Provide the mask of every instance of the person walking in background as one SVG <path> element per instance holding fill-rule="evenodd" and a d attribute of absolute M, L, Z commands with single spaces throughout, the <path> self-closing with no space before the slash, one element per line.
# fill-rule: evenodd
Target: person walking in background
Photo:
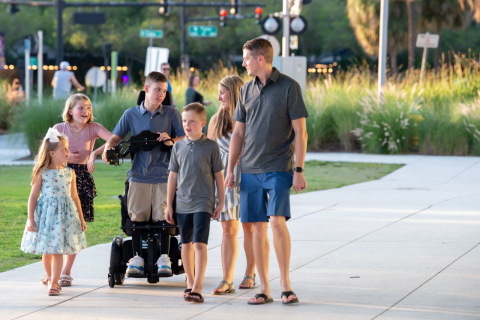
<path fill-rule="evenodd" d="M 232 190 L 236 185 L 234 170 L 245 140 L 241 164 L 240 211 L 242 223 L 253 222 L 254 257 L 261 282 L 259 293 L 253 298 L 247 304 L 262 304 L 272 302 L 268 277 L 270 244 L 268 238 L 268 222 L 271 222 L 274 246 L 280 270 L 281 299 L 283 304 L 299 303 L 297 296 L 291 289 L 289 274 L 291 247 L 290 235 L 286 223 L 291 216 L 290 207 L 290 190 L 292 183 L 295 192 L 305 189 L 307 184 L 303 171 L 307 145 L 306 118 L 308 114 L 299 84 L 294 80 L 272 67 L 273 57 L 273 48 L 269 41 L 260 38 L 247 41 L 243 47 L 243 65 L 253 79 L 242 86 L 234 116 L 236 123 L 231 139 L 226 184 Z"/>
<path fill-rule="evenodd" d="M 162 73 L 167 77 L 167 85 L 168 83 L 167 91 L 170 92 L 171 96 L 171 105 L 174 107 L 176 107 L 173 96 L 173 89 L 171 83 L 169 79 L 169 74 L 171 70 L 171 68 L 168 62 L 163 62 L 165 63 L 162 63 L 160 68 Z"/>
<path fill-rule="evenodd" d="M 223 279 L 213 293 L 218 295 L 235 292 L 233 281 L 233 277 L 234 269 L 238 253 L 238 237 L 240 214 L 240 179 L 241 171 L 239 162 L 234 168 L 234 177 L 236 185 L 232 190 L 225 188 L 225 204 L 218 220 L 221 221 L 223 231 L 221 252 L 222 260 Z M 244 83 L 240 77 L 234 75 L 223 78 L 218 85 L 218 99 L 221 103 L 219 110 L 211 119 L 209 124 L 207 137 L 212 140 L 218 143 L 223 164 L 227 169 L 228 163 L 228 157 L 230 141 L 235 124 L 233 117 L 238 100 L 240 88 Z M 240 289 L 252 289 L 255 285 L 255 267 L 252 244 L 253 234 L 253 223 L 242 223 L 244 235 L 244 247 L 247 263 L 244 279 L 240 285 Z"/>
<path fill-rule="evenodd" d="M 93 114 L 91 101 L 86 95 L 78 93 L 69 97 L 65 104 L 64 110 L 62 115 L 64 122 L 54 126 L 58 131 L 68 137 L 69 143 L 69 154 L 67 166 L 75 171 L 76 177 L 76 183 L 84 220 L 90 222 L 94 222 L 94 199 L 97 195 L 95 183 L 91 174 L 95 168 L 95 161 L 98 155 L 102 155 L 105 145 L 104 145 L 93 151 L 96 139 L 101 138 L 106 141 L 113 135 L 100 124 L 93 122 Z M 59 284 L 62 286 L 71 286 L 73 279 L 71 276 L 71 271 L 76 255 L 72 254 L 66 256 L 66 262 L 60 278 Z"/>
<path fill-rule="evenodd" d="M 193 74 L 189 77 L 188 86 L 188 87 L 185 93 L 185 105 L 191 104 L 192 103 L 197 102 L 203 105 L 204 106 L 208 106 L 212 104 L 212 101 L 204 101 L 204 97 L 198 92 L 198 88 L 200 81 L 200 77 Z M 208 127 L 204 126 L 202 130 L 202 133 L 206 134 L 206 128 Z"/>
<path fill-rule="evenodd" d="M 70 66 L 68 62 L 64 61 L 60 63 L 60 70 L 55 71 L 53 79 L 52 78 L 53 95 L 55 99 L 63 99 L 67 98 L 71 95 L 71 91 L 72 83 L 76 87 L 78 91 L 83 91 L 85 88 L 77 80 L 73 72 L 67 70 Z"/>
<path fill-rule="evenodd" d="M 200 83 L 200 79 L 199 76 L 193 74 L 194 75 L 189 76 L 188 87 L 185 93 L 185 105 L 191 104 L 192 103 L 197 102 L 203 105 L 204 106 L 208 106 L 212 104 L 212 101 L 204 101 L 204 99 L 203 95 L 198 92 L 198 88 Z"/>
<path fill-rule="evenodd" d="M 58 283 L 62 268 L 64 254 L 72 255 L 87 247 L 85 236 L 85 232 L 87 228 L 86 223 L 83 217 L 81 205 L 77 193 L 75 171 L 63 165 L 69 158 L 68 142 L 67 137 L 61 134 L 55 129 L 49 128 L 37 156 L 33 171 L 32 188 L 28 203 L 28 217 L 21 245 L 21 250 L 27 253 L 42 255 L 42 260 L 46 275 L 41 282 L 49 287 L 48 296 L 59 296 L 61 288 Z"/>

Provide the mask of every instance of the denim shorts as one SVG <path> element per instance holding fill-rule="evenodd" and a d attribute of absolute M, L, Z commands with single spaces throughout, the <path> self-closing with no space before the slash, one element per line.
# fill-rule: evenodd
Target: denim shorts
<path fill-rule="evenodd" d="M 180 234 L 180 239 L 182 244 L 199 242 L 200 243 L 208 244 L 209 233 L 210 229 L 211 213 L 205 212 L 198 212 L 194 213 L 177 213 L 177 220 L 179 228 Z"/>
<path fill-rule="evenodd" d="M 240 214 L 242 223 L 253 222 L 268 222 L 270 216 L 285 216 L 287 221 L 291 217 L 290 206 L 290 190 L 293 180 L 293 172 L 269 172 L 271 173 L 253 174 L 241 173 L 240 202 Z"/>

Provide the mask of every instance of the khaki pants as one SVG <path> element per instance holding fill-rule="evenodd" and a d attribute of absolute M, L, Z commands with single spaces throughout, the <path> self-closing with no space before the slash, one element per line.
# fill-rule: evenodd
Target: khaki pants
<path fill-rule="evenodd" d="M 144 222 L 149 220 L 151 212 L 153 222 L 161 221 L 165 220 L 167 188 L 167 183 L 150 184 L 142 183 L 130 182 L 129 187 L 127 203 L 129 216 L 132 221 Z"/>

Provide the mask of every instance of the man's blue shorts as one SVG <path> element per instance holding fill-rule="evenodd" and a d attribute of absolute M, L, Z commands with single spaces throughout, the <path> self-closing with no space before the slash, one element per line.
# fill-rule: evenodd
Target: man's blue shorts
<path fill-rule="evenodd" d="M 293 172 L 269 172 L 271 173 L 253 174 L 241 173 L 240 198 L 240 214 L 242 223 L 251 222 L 268 222 L 270 216 L 285 216 L 287 221 L 291 217 L 290 208 L 290 190 L 293 180 Z"/>

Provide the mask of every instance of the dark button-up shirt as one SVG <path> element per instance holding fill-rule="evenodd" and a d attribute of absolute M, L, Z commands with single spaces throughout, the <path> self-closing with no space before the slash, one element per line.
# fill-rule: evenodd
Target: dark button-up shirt
<path fill-rule="evenodd" d="M 186 213 L 205 212 L 212 213 L 215 207 L 215 179 L 214 174 L 223 170 L 224 168 L 221 158 L 218 144 L 203 135 L 202 138 L 196 141 L 191 141 L 186 137 L 175 144 L 172 151 L 172 155 L 169 167 L 170 171 L 178 173 L 177 179 L 176 204 L 176 212 L 181 213 Z"/>
<path fill-rule="evenodd" d="M 152 114 L 145 108 L 143 102 L 140 106 L 134 107 L 126 110 L 113 131 L 113 133 L 123 139 L 129 131 L 132 136 L 136 135 L 145 130 L 150 130 L 156 133 L 161 133 L 165 132 L 171 136 L 174 132 L 177 137 L 185 135 L 182 125 L 181 115 L 175 107 L 161 105 L 158 110 Z M 170 159 L 170 152 L 161 152 L 160 148 L 157 147 L 150 151 L 144 151 L 140 150 L 136 153 L 133 161 L 131 170 L 128 171 L 128 181 L 153 184 L 160 183 L 167 183 L 168 179 L 168 167 Z"/>
<path fill-rule="evenodd" d="M 263 87 L 258 77 L 242 85 L 234 116 L 235 120 L 246 124 L 245 146 L 241 161 L 241 167 L 242 173 L 256 174 L 260 173 L 293 171 L 294 153 L 293 143 L 295 136 L 292 125 L 292 120 L 309 117 L 302 96 L 301 88 L 296 81 L 273 68 L 273 72 Z"/>

